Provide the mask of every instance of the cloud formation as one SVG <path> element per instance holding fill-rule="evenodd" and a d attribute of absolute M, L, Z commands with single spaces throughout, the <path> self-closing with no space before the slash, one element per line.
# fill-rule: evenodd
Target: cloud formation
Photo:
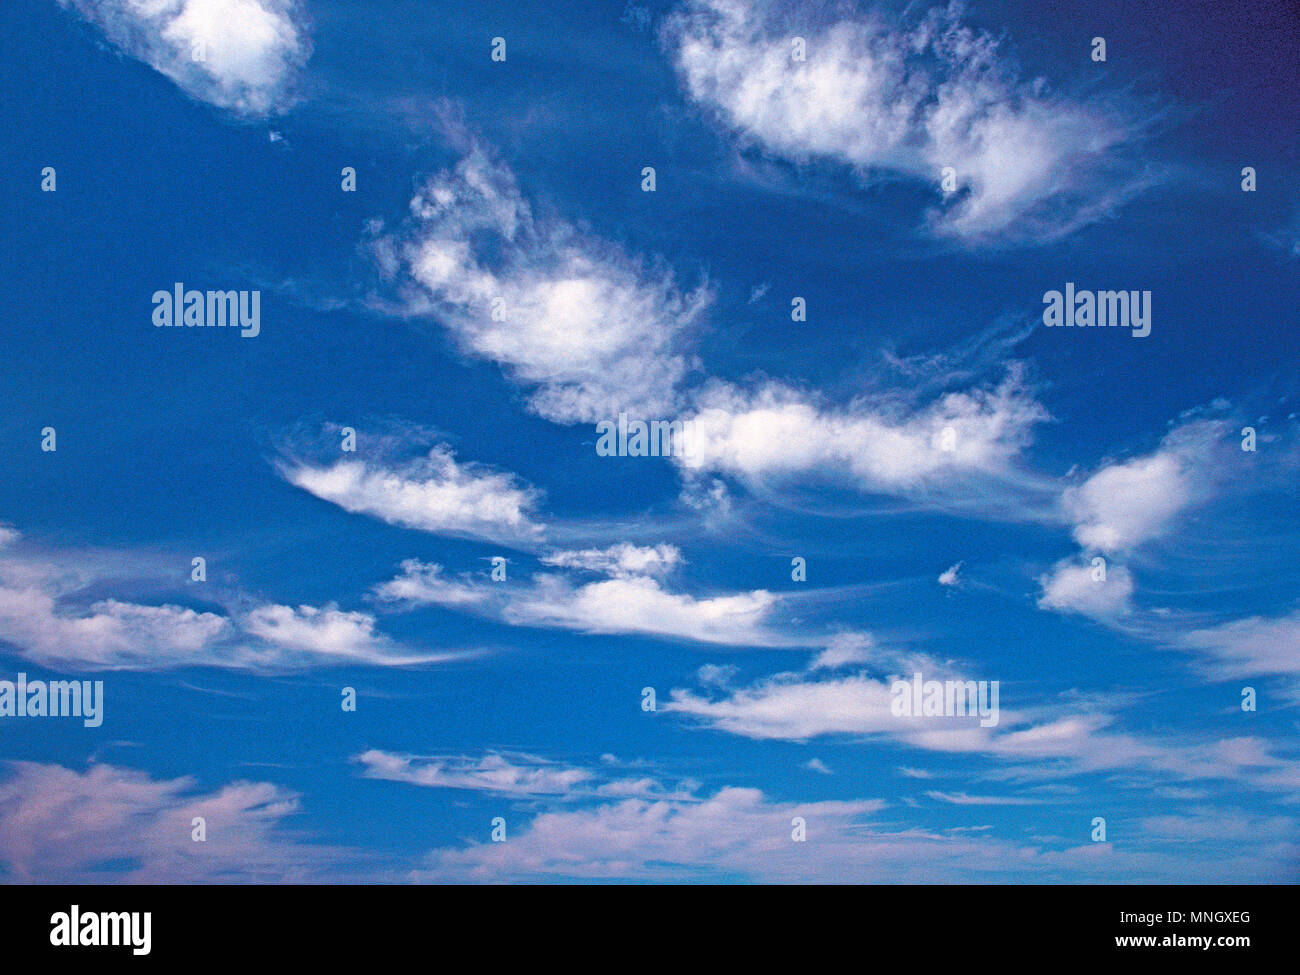
<path fill-rule="evenodd" d="M 391 524 L 442 535 L 480 539 L 529 546 L 542 536 L 543 526 L 534 520 L 542 492 L 522 483 L 511 473 L 494 471 L 479 465 L 458 462 L 449 447 L 439 444 L 424 457 L 396 464 L 383 459 L 340 459 L 326 464 L 290 458 L 279 462 L 280 474 L 290 483 L 349 512 L 371 516 Z"/>
<path fill-rule="evenodd" d="M 11 762 L 0 784 L 0 868 L 9 881 L 24 883 L 100 884 L 112 881 L 133 884 L 319 882 L 327 875 L 336 875 L 346 860 L 338 851 L 304 842 L 286 829 L 289 818 L 299 811 L 299 797 L 267 782 L 233 782 L 213 792 L 202 792 L 190 778 L 157 779 L 144 772 L 95 763 L 82 772 L 54 764 Z M 204 843 L 192 840 L 194 818 L 202 817 L 208 826 Z"/>
<path fill-rule="evenodd" d="M 738 646 L 786 646 L 815 645 L 815 641 L 786 636 L 766 625 L 778 603 L 778 597 L 764 590 L 700 598 L 666 589 L 660 581 L 649 576 L 626 575 L 578 584 L 559 574 L 535 574 L 527 586 L 516 584 L 507 587 L 477 578 L 447 579 L 439 566 L 408 560 L 402 564 L 402 574 L 376 588 L 376 597 L 414 607 L 430 605 L 469 609 L 513 625 L 565 629 L 594 634 L 638 634 Z"/>
<path fill-rule="evenodd" d="M 165 670 L 181 667 L 204 666 L 274 672 L 343 664 L 398 665 L 427 664 L 463 657 L 464 652 L 421 652 L 402 646 L 376 630 L 376 618 L 366 613 L 340 610 L 336 605 L 294 607 L 232 598 L 235 608 L 225 614 L 168 603 L 152 605 L 115 597 L 87 600 L 85 592 L 119 585 L 111 572 L 79 562 L 79 556 L 56 552 L 37 555 L 0 549 L 0 623 L 0 642 L 12 645 L 23 659 L 59 670 Z"/>
<path fill-rule="evenodd" d="M 258 117 L 283 112 L 293 104 L 297 74 L 311 55 L 311 44 L 301 5 L 294 0 L 59 0 L 101 30 L 109 41 L 128 55 L 151 66 L 191 96 L 242 116 Z"/>
<path fill-rule="evenodd" d="M 687 94 L 742 139 L 773 155 L 799 162 L 821 158 L 851 166 L 866 179 L 878 171 L 900 174 L 940 187 L 947 167 L 954 181 L 929 219 L 935 232 L 973 242 L 1002 236 L 1049 241 L 1109 214 L 1152 179 L 1128 158 L 1144 127 L 1120 97 L 1077 99 L 1051 93 L 1042 79 L 1022 79 L 993 36 L 962 24 L 960 4 L 934 8 L 910 26 L 874 12 L 823 23 L 816 17 L 785 17 L 769 0 L 687 0 L 682 11 L 669 20 L 663 33 Z"/>
<path fill-rule="evenodd" d="M 775 382 L 750 391 L 725 383 L 711 383 L 696 397 L 692 416 L 692 449 L 677 460 L 685 471 L 726 473 L 749 482 L 812 476 L 844 480 L 862 490 L 901 494 L 955 477 L 1006 474 L 1011 460 L 1030 442 L 1032 427 L 1048 415 L 1024 388 L 1016 371 L 994 388 L 947 393 L 919 410 L 895 398 L 857 402 L 843 408 L 823 407 L 812 397 Z"/>
<path fill-rule="evenodd" d="M 1102 467 L 1078 487 L 1067 489 L 1061 502 L 1074 527 L 1075 538 L 1084 548 L 1109 552 L 1129 549 L 1163 534 L 1180 514 L 1209 498 L 1215 478 L 1214 451 L 1226 429 L 1221 422 L 1201 420 L 1182 424 L 1170 432 L 1152 454 Z"/>
<path fill-rule="evenodd" d="M 531 390 L 528 408 L 542 417 L 565 424 L 616 418 L 621 411 L 644 418 L 671 418 L 690 362 L 682 350 L 685 332 L 711 299 L 705 288 L 684 294 L 664 267 L 648 267 L 609 243 L 582 232 L 564 220 L 535 216 L 509 169 L 475 148 L 454 169 L 431 178 L 410 203 L 411 221 L 401 233 L 377 237 L 372 247 L 382 272 L 403 289 L 405 314 L 431 314 L 447 327 L 465 353 L 500 364 L 513 380 Z"/>

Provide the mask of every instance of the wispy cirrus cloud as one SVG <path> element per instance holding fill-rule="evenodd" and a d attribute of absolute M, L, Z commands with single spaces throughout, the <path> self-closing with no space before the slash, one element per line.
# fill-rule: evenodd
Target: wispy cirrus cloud
<path fill-rule="evenodd" d="M 765 590 L 701 597 L 667 589 L 661 580 L 645 575 L 622 575 L 578 584 L 562 574 L 535 574 L 527 586 L 515 584 L 507 588 L 482 579 L 445 577 L 440 566 L 409 560 L 402 565 L 402 574 L 376 588 L 375 593 L 380 600 L 410 607 L 432 605 L 471 610 L 513 625 L 571 630 L 594 634 L 637 634 L 739 646 L 817 646 L 817 639 L 789 635 L 768 625 L 780 598 Z"/>
<path fill-rule="evenodd" d="M 357 458 L 354 454 L 323 462 L 289 455 L 278 462 L 278 471 L 289 483 L 348 512 L 370 516 L 395 525 L 443 535 L 490 540 L 528 547 L 537 543 L 545 528 L 535 519 L 542 492 L 521 482 L 512 474 L 457 460 L 448 445 L 436 445 L 424 456 L 399 461 L 383 456 Z"/>
<path fill-rule="evenodd" d="M 1177 640 L 1178 645 L 1203 655 L 1207 669 L 1219 678 L 1237 678 L 1255 675 L 1300 675 L 1300 610 L 1274 618 L 1256 616 L 1233 620 L 1183 633 Z"/>
<path fill-rule="evenodd" d="M 929 798 L 949 804 L 963 806 L 999 806 L 1036 805 L 1041 803 L 1045 800 L 1037 798 L 1013 796 L 973 795 L 963 792 L 954 793 L 935 790 L 929 790 L 925 793 Z"/>
<path fill-rule="evenodd" d="M 606 548 L 558 551 L 542 556 L 541 560 L 543 564 L 569 569 L 585 570 L 618 577 L 641 576 L 660 576 L 670 572 L 681 562 L 681 551 L 674 546 L 663 544 L 652 546 L 640 546 L 628 543 L 620 543 Z"/>
<path fill-rule="evenodd" d="M 878 171 L 901 174 L 939 186 L 944 168 L 954 170 L 955 185 L 929 218 L 935 232 L 974 243 L 1000 239 L 1052 240 L 1106 216 L 1156 178 L 1133 158 L 1149 122 L 1125 95 L 1074 97 L 1051 93 L 1042 79 L 1023 79 L 994 36 L 962 24 L 962 6 L 935 7 L 922 17 L 894 18 L 877 11 L 832 20 L 765 0 L 688 0 L 662 31 L 687 94 L 743 139 L 776 156 L 796 161 L 825 159 L 851 166 L 866 178 Z M 806 43 L 797 57 L 795 37 Z"/>
<path fill-rule="evenodd" d="M 537 572 L 525 582 L 513 579 L 509 586 L 490 581 L 481 574 L 447 575 L 441 565 L 412 559 L 401 562 L 401 573 L 371 590 L 379 605 L 404 611 L 432 605 L 477 614 L 514 626 L 566 630 L 599 635 L 638 635 L 728 646 L 821 650 L 816 667 L 835 667 L 863 659 L 897 659 L 897 653 L 877 649 L 870 636 L 840 627 L 811 625 L 805 618 L 794 624 L 795 606 L 853 598 L 854 589 L 782 593 L 759 589 L 701 595 L 686 591 L 682 583 L 668 581 L 666 562 L 677 563 L 677 550 L 671 546 L 617 546 L 603 550 L 582 550 L 569 567 L 582 573 L 599 572 L 608 577 L 593 580 L 573 572 Z"/>
<path fill-rule="evenodd" d="M 1063 515 L 1083 550 L 1081 559 L 1063 559 L 1039 579 L 1042 589 L 1038 604 L 1041 609 L 1074 613 L 1100 620 L 1117 620 L 1132 613 L 1136 581 L 1132 572 L 1123 565 L 1110 565 L 1100 555 L 1129 554 L 1144 545 L 1167 535 L 1185 515 L 1216 497 L 1227 465 L 1222 458 L 1228 426 L 1223 420 L 1192 419 L 1178 423 L 1151 453 L 1127 460 L 1105 463 L 1080 484 L 1064 489 L 1060 502 Z"/>
<path fill-rule="evenodd" d="M 489 751 L 478 755 L 423 756 L 371 749 L 355 757 L 366 777 L 394 781 L 427 788 L 449 789 L 490 794 L 519 800 L 548 798 L 567 801 L 599 797 L 657 799 L 695 801 L 688 782 L 675 789 L 666 788 L 656 777 L 643 775 L 634 777 L 613 775 L 610 768 L 595 769 L 564 764 L 526 753 Z"/>
<path fill-rule="evenodd" d="M 916 716 L 893 713 L 892 682 L 863 672 L 821 677 L 811 673 L 788 672 L 770 676 L 745 687 L 730 687 L 706 693 L 676 687 L 658 709 L 717 731 L 756 740 L 806 741 L 823 738 L 884 738 L 922 751 L 979 755 L 1015 766 L 1023 776 L 1056 776 L 1106 770 L 1141 770 L 1178 780 L 1215 779 L 1235 780 L 1267 791 L 1292 788 L 1291 762 L 1257 737 L 1238 737 L 1195 743 L 1144 737 L 1120 730 L 1118 716 L 1095 702 L 1077 701 L 1016 708 L 999 707 L 998 723 L 984 727 L 977 716 Z M 931 662 L 925 666 L 927 679 L 969 679 Z"/>
<path fill-rule="evenodd" d="M 364 767 L 366 777 L 396 781 L 425 787 L 470 790 L 520 797 L 538 795 L 563 795 L 591 780 L 594 776 L 589 770 L 556 765 L 530 755 L 507 756 L 499 753 L 488 753 L 481 756 L 416 756 L 371 749 L 357 756 L 356 760 Z"/>
<path fill-rule="evenodd" d="M 433 316 L 447 327 L 465 353 L 500 364 L 508 376 L 529 390 L 529 409 L 557 423 L 594 422 L 626 411 L 645 417 L 671 416 L 691 362 L 684 350 L 687 331 L 711 299 L 706 287 L 681 292 L 667 268 L 649 265 L 558 217 L 539 217 L 520 191 L 512 171 L 476 146 L 454 168 L 429 180 L 410 203 L 411 217 L 404 229 L 374 238 L 371 247 L 381 271 L 402 292 L 399 313 Z"/>

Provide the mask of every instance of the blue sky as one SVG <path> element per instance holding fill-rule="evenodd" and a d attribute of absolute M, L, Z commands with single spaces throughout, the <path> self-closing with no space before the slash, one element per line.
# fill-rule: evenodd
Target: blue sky
<path fill-rule="evenodd" d="M 1296 8 L 1286 3 L 866 4 L 720 0 L 351 4 L 326 0 L 19 0 L 0 11 L 7 185 L 0 535 L 0 680 L 103 680 L 104 720 L 4 717 L 0 746 L 0 875 L 9 881 L 1288 882 L 1296 880 L 1300 647 L 1295 309 L 1300 302 Z M 1151 330 L 1044 327 L 1044 294 L 1066 287 L 1151 293 Z M 154 293 L 185 289 L 260 292 L 260 331 L 154 327 Z M 892 713 L 894 678 L 999 682 L 999 721 Z M 689 423 L 690 457 L 599 456 L 597 424 L 619 416 Z"/>

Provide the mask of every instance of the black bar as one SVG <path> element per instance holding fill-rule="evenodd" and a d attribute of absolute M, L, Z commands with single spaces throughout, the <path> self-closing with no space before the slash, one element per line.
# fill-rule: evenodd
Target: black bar
<path fill-rule="evenodd" d="M 787 948 L 809 963 L 845 950 L 868 964 L 891 947 L 941 967 L 963 963 L 1119 960 L 1127 956 L 1185 962 L 1196 956 L 1231 965 L 1252 958 L 1282 957 L 1295 935 L 1283 932 L 1294 911 L 1294 891 L 1285 887 L 1060 886 L 835 888 L 830 890 L 661 888 L 622 893 L 576 889 L 429 889 L 417 887 L 55 887 L 1 888 L 0 938 L 7 960 L 99 962 L 162 966 L 229 961 L 339 964 L 423 957 L 433 966 L 474 964 L 464 953 L 539 963 L 568 957 L 646 959 L 657 963 L 698 961 L 700 956 L 737 959 Z M 75 904 L 84 923 L 86 914 L 149 912 L 148 954 L 136 954 L 133 946 L 52 945 L 56 915 L 68 915 Z M 1152 938 L 1154 944 L 1118 943 L 1120 938 Z"/>

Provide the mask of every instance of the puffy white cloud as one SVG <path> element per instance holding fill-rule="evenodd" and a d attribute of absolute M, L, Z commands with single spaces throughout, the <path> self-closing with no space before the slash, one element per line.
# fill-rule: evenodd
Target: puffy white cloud
<path fill-rule="evenodd" d="M 240 114 L 259 117 L 284 110 L 292 104 L 297 74 L 312 53 L 301 5 L 293 0 L 59 0 L 103 31 L 110 41 L 127 54 L 150 65 L 193 97 Z"/>
<path fill-rule="evenodd" d="M 514 624 L 554 626 L 596 634 L 637 633 L 683 638 L 702 642 L 742 645 L 767 645 L 774 638 L 761 627 L 776 603 L 776 597 L 764 590 L 703 598 L 665 591 L 657 581 L 647 578 L 613 579 L 585 584 L 575 589 L 556 577 L 539 578 L 535 590 L 508 604 L 503 617 Z"/>
<path fill-rule="evenodd" d="M 1130 612 L 1134 581 L 1128 569 L 1122 566 L 1107 567 L 1104 579 L 1098 578 L 1101 573 L 1090 565 L 1075 564 L 1066 559 L 1056 565 L 1051 573 L 1040 578 L 1043 592 L 1038 601 L 1039 608 L 1059 611 L 1072 612 L 1099 619 L 1110 619 Z"/>
<path fill-rule="evenodd" d="M 391 466 L 382 461 L 346 459 L 323 465 L 292 459 L 280 462 L 280 473 L 290 483 L 349 512 L 370 515 L 391 524 L 439 534 L 498 541 L 516 545 L 531 545 L 542 535 L 542 526 L 533 520 L 542 492 L 520 483 L 514 475 L 458 462 L 447 446 L 436 446 L 423 458 Z"/>
<path fill-rule="evenodd" d="M 936 231 L 973 241 L 999 235 L 1050 240 L 1107 214 L 1152 179 L 1126 159 L 1143 128 L 1118 98 L 1079 100 L 1051 94 L 1041 80 L 1022 80 L 993 37 L 961 24 L 959 5 L 934 9 L 910 26 L 871 14 L 819 24 L 816 18 L 778 20 L 767 0 L 687 0 L 683 11 L 668 22 L 665 34 L 687 93 L 741 137 L 772 154 L 797 161 L 820 158 L 851 165 L 865 176 L 877 170 L 906 174 L 939 187 L 943 168 L 955 170 L 955 190 L 931 217 Z M 806 40 L 806 59 L 794 58 L 794 36 Z"/>
<path fill-rule="evenodd" d="M 963 563 L 958 562 L 941 573 L 937 580 L 940 585 L 951 587 L 955 587 L 959 585 L 959 573 Z"/>
<path fill-rule="evenodd" d="M 451 171 L 432 178 L 411 202 L 412 223 L 402 234 L 377 238 L 373 247 L 382 271 L 406 285 L 405 312 L 435 314 L 469 354 L 499 363 L 514 380 L 531 389 L 530 406 L 535 413 L 559 423 L 591 422 L 616 417 L 622 410 L 645 419 L 673 417 L 679 387 L 690 364 L 681 352 L 682 334 L 710 299 L 705 290 L 683 295 L 665 268 L 647 268 L 612 245 L 583 233 L 562 220 L 537 218 L 507 168 L 474 149 Z"/>
<path fill-rule="evenodd" d="M 100 600 L 82 609 L 59 604 L 58 593 L 34 586 L 17 588 L 0 583 L 0 639 L 17 647 L 25 658 L 42 665 L 58 668 L 125 669 L 163 667 L 207 662 L 221 641 L 231 635 L 233 628 L 227 617 L 173 605 L 150 606 L 110 599 Z"/>
<path fill-rule="evenodd" d="M 1169 433 L 1154 453 L 1125 462 L 1105 465 L 1079 486 L 1068 489 L 1062 496 L 1063 508 L 1075 525 L 1074 536 L 1086 548 L 1104 551 L 1117 551 L 1131 548 L 1165 533 L 1179 515 L 1209 497 L 1214 478 L 1213 451 L 1224 430 L 1223 423 L 1202 420 L 1183 424 Z"/>

